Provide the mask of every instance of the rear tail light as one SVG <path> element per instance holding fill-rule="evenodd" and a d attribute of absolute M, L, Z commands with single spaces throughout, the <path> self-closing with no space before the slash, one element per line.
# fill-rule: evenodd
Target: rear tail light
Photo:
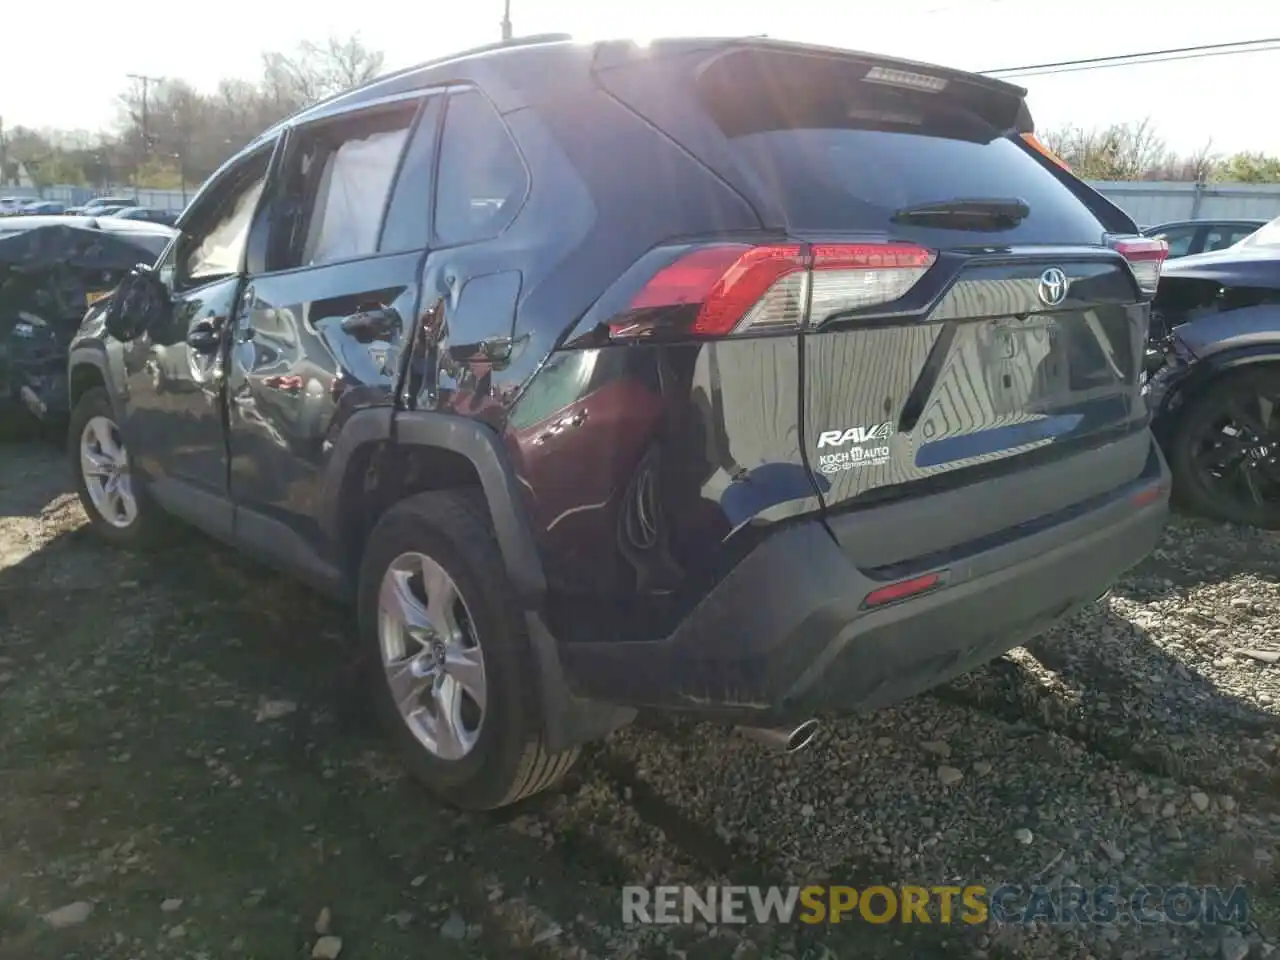
<path fill-rule="evenodd" d="M 815 326 L 836 313 L 892 302 L 899 299 L 915 286 L 936 260 L 936 253 L 911 244 L 894 243 L 890 244 L 859 244 L 817 245 L 813 247 L 812 294 L 809 318 Z"/>
<path fill-rule="evenodd" d="M 1146 296 L 1150 297 L 1155 295 L 1158 285 L 1162 265 L 1168 254 L 1168 244 L 1166 240 L 1144 237 L 1112 238 L 1111 245 L 1128 261 L 1139 287 Z"/>
<path fill-rule="evenodd" d="M 607 321 L 610 339 L 685 337 L 709 338 L 792 330 L 818 325 L 832 315 L 895 301 L 907 293 L 933 264 L 937 254 L 912 244 L 898 243 L 856 244 L 795 244 L 773 245 L 720 244 L 692 249 L 653 274 L 619 314 Z"/>

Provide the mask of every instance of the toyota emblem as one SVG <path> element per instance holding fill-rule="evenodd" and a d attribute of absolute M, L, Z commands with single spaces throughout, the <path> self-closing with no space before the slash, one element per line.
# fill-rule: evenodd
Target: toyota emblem
<path fill-rule="evenodd" d="M 1061 268 L 1054 267 L 1045 270 L 1040 276 L 1038 286 L 1038 294 L 1043 303 L 1052 307 L 1061 304 L 1066 298 L 1069 282 L 1065 273 Z"/>

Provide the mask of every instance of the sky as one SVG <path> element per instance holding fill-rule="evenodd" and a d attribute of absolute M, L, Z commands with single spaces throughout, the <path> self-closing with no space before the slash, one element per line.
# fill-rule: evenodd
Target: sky
<path fill-rule="evenodd" d="M 807 0 L 798 4 L 757 0 L 510 0 L 514 33 L 564 32 L 581 38 L 764 34 L 781 39 L 824 43 L 978 71 L 1187 46 L 1280 37 L 1280 3 L 1257 0 L 1162 0 L 1158 3 L 1105 0 L 893 0 Z M 152 6 L 128 21 L 128 41 L 82 56 L 51 55 L 45 38 L 58 32 L 37 5 L 20 4 L 5 16 L 6 33 L 41 38 L 38 42 L 7 44 L 0 59 L 0 117 L 5 125 L 103 130 L 118 120 L 117 94 L 129 86 L 128 73 L 184 79 L 205 90 L 227 76 L 257 77 L 263 50 L 289 50 L 301 41 L 356 34 L 369 46 L 384 51 L 388 70 L 499 39 L 503 0 L 471 0 L 462 4 L 407 4 L 400 0 L 308 0 L 304 7 L 261 0 L 219 0 L 215 7 L 156 17 L 170 6 Z M 1069 124 L 1087 128 L 1148 118 L 1171 148 L 1188 154 L 1212 139 L 1214 151 L 1258 150 L 1280 154 L 1280 126 L 1258 93 L 1273 89 L 1280 70 L 1280 50 L 1047 76 L 1003 77 L 1027 88 L 1032 113 L 1040 130 Z M 101 19 L 99 0 L 61 0 L 57 23 L 71 25 L 66 42 L 91 40 Z M 1255 80 L 1253 95 L 1239 93 L 1247 80 Z"/>

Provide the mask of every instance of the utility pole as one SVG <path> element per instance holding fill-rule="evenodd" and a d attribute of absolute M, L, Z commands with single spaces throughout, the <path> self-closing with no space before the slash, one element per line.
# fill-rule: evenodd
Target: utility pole
<path fill-rule="evenodd" d="M 3 117 L 0 117 L 0 187 L 8 184 L 6 172 L 7 168 L 7 157 L 6 140 L 4 130 Z"/>
<path fill-rule="evenodd" d="M 501 24 L 502 36 L 502 41 L 508 41 L 512 39 L 512 26 L 510 18 L 510 0 L 504 0 L 504 16 Z"/>
<path fill-rule="evenodd" d="M 127 74 L 129 78 L 140 82 L 142 92 L 141 115 L 140 119 L 142 139 L 140 166 L 144 165 L 148 156 L 150 145 L 149 110 L 149 89 L 151 84 L 161 82 L 163 78 L 134 74 Z M 137 175 L 135 171 L 135 189 L 137 185 Z"/>

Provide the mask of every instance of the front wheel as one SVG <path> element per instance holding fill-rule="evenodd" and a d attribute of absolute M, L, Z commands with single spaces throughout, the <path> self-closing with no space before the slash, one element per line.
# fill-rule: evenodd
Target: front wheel
<path fill-rule="evenodd" d="M 1280 366 L 1269 366 L 1225 374 L 1189 401 L 1178 422 L 1172 440 L 1170 462 L 1177 499 L 1198 514 L 1223 521 L 1266 528 L 1280 528 Z"/>
<path fill-rule="evenodd" d="M 109 397 L 105 389 L 100 387 L 87 390 L 74 407 L 68 426 L 68 452 L 73 468 L 79 499 L 95 531 L 105 539 L 120 546 L 138 545 L 152 536 L 162 519 L 157 508 L 146 496 L 145 491 L 133 476 L 131 461 L 121 435 Z"/>
<path fill-rule="evenodd" d="M 514 595 L 482 501 L 470 491 L 442 491 L 415 495 L 389 510 L 371 532 L 362 563 L 359 586 L 360 630 L 374 665 L 371 678 L 376 705 L 413 775 L 446 801 L 464 809 L 481 810 L 503 807 L 552 786 L 568 772 L 579 751 L 549 752 L 542 741 L 542 704 L 534 678 L 537 674 L 522 612 L 511 600 Z"/>

